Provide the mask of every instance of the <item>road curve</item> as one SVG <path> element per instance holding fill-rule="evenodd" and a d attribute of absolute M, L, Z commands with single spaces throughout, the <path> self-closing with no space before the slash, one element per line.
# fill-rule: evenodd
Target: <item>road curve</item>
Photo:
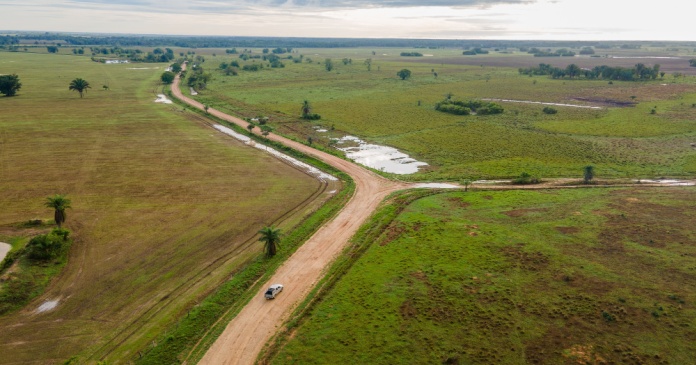
<path fill-rule="evenodd" d="M 284 291 L 275 299 L 271 301 L 264 299 L 262 290 L 251 300 L 229 324 L 207 352 L 198 364 L 253 364 L 265 344 L 290 315 L 292 311 L 317 283 L 328 266 L 346 246 L 349 240 L 385 197 L 394 191 L 406 188 L 407 184 L 391 181 L 353 163 L 305 145 L 271 133 L 268 138 L 323 161 L 348 174 L 355 181 L 355 193 L 349 201 L 334 219 L 324 225 L 290 257 L 262 287 L 264 289 L 272 283 L 282 283 L 285 287 Z M 179 87 L 180 78 L 177 76 L 171 87 L 173 95 L 180 100 L 203 111 L 204 105 L 183 95 Z M 222 119 L 246 128 L 247 122 L 209 107 L 208 113 Z"/>

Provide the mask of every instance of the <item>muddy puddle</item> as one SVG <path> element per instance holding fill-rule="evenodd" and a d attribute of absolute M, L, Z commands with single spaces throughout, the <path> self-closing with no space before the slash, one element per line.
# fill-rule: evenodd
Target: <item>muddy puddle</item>
<path fill-rule="evenodd" d="M 314 167 L 282 153 L 274 149 L 261 144 L 257 144 L 249 137 L 236 132 L 229 128 L 221 125 L 214 125 L 214 128 L 221 132 L 241 141 L 250 146 L 266 152 L 276 157 L 302 169 L 308 173 L 314 176 L 321 181 L 337 181 L 337 178 Z"/>
<path fill-rule="evenodd" d="M 12 248 L 9 244 L 2 242 L 0 242 L 0 262 L 2 262 L 11 249 Z"/>
<path fill-rule="evenodd" d="M 336 148 L 345 153 L 347 158 L 359 164 L 384 172 L 398 174 L 412 174 L 418 172 L 420 166 L 427 166 L 427 163 L 418 161 L 392 147 L 379 145 L 368 143 L 354 136 L 346 136 L 336 140 Z"/>
<path fill-rule="evenodd" d="M 514 103 L 531 104 L 554 106 L 570 107 L 588 109 L 602 109 L 602 107 L 596 106 L 579 105 L 573 104 L 555 103 L 545 102 L 529 101 L 521 100 L 499 99 L 486 98 L 481 100 L 489 101 L 508 102 Z"/>

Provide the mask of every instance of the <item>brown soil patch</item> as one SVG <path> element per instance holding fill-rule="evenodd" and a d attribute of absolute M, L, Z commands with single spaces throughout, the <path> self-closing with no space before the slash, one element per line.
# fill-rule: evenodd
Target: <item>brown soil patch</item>
<path fill-rule="evenodd" d="M 585 97 L 576 97 L 571 99 L 573 100 L 587 102 L 591 103 L 595 105 L 600 105 L 610 107 L 633 107 L 638 104 L 637 102 L 629 101 L 614 100 L 610 99 L 603 98 Z"/>
<path fill-rule="evenodd" d="M 470 207 L 471 203 L 467 202 L 460 198 L 455 197 L 451 197 L 446 200 L 449 202 L 453 205 L 462 208 Z"/>
<path fill-rule="evenodd" d="M 403 233 L 407 231 L 406 227 L 402 225 L 391 225 L 386 229 L 385 238 L 380 242 L 380 246 L 384 246 L 390 243 L 394 240 L 400 237 Z"/>
<path fill-rule="evenodd" d="M 559 226 L 554 228 L 559 232 L 563 234 L 574 234 L 579 232 L 580 230 L 579 228 L 575 227 L 563 227 Z"/>
<path fill-rule="evenodd" d="M 503 255 L 518 265 L 521 269 L 532 271 L 538 271 L 547 267 L 550 261 L 547 256 L 540 252 L 528 252 L 523 250 L 524 245 L 519 243 L 518 245 L 505 247 L 501 249 Z"/>

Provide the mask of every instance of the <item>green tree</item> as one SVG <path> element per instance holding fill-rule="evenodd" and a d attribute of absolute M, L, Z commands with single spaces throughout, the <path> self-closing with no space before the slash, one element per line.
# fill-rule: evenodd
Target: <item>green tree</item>
<path fill-rule="evenodd" d="M 21 88 L 22 84 L 19 81 L 19 77 L 15 73 L 11 75 L 0 75 L 0 92 L 6 96 L 10 97 L 15 95 L 17 91 Z"/>
<path fill-rule="evenodd" d="M 280 243 L 281 239 L 281 230 L 274 227 L 273 225 L 269 227 L 265 227 L 257 232 L 261 235 L 259 239 L 260 242 L 263 242 L 264 246 L 264 250 L 266 253 L 267 257 L 273 257 L 276 253 Z"/>
<path fill-rule="evenodd" d="M 255 125 L 254 124 L 249 122 L 246 127 L 248 130 L 250 134 L 251 134 L 253 130 L 255 127 Z"/>
<path fill-rule="evenodd" d="M 175 63 L 171 65 L 171 71 L 175 73 L 177 73 L 181 72 L 182 68 L 181 64 L 177 63 Z"/>
<path fill-rule="evenodd" d="M 580 67 L 575 64 L 570 64 L 565 68 L 566 75 L 568 75 L 571 79 L 579 75 L 581 71 L 582 71 Z"/>
<path fill-rule="evenodd" d="M 83 93 L 86 92 L 86 89 L 91 87 L 87 81 L 81 78 L 77 78 L 73 80 L 72 80 L 69 86 L 69 90 L 78 92 L 81 98 L 83 97 Z"/>
<path fill-rule="evenodd" d="M 261 132 L 264 137 L 266 137 L 270 134 L 273 129 L 273 128 L 267 125 L 262 125 L 261 127 L 260 125 Z"/>
<path fill-rule="evenodd" d="M 163 74 L 162 72 L 161 79 L 162 83 L 166 84 L 170 84 L 174 81 L 175 77 L 175 73 L 174 72 L 166 71 Z"/>
<path fill-rule="evenodd" d="M 364 61 L 364 65 L 366 66 L 368 71 L 371 71 L 372 60 L 373 59 L 369 58 Z"/>
<path fill-rule="evenodd" d="M 72 207 L 70 206 L 71 201 L 64 196 L 59 194 L 57 194 L 52 197 L 47 197 L 47 201 L 45 203 L 46 207 L 54 209 L 54 219 L 59 228 L 61 227 L 62 223 L 64 223 L 66 219 L 66 214 L 65 210 Z"/>
<path fill-rule="evenodd" d="M 333 70 L 334 66 L 333 62 L 330 58 L 326 58 L 324 62 L 325 67 L 328 72 L 329 70 L 329 72 Z"/>
<path fill-rule="evenodd" d="M 307 119 L 309 119 L 309 116 L 311 116 L 311 106 L 308 100 L 304 100 L 301 110 L 301 114 L 302 118 Z"/>
<path fill-rule="evenodd" d="M 594 177 L 594 168 L 592 165 L 588 165 L 583 168 L 583 180 L 584 184 L 589 184 Z"/>
<path fill-rule="evenodd" d="M 411 71 L 407 69 L 403 69 L 398 72 L 397 71 L 397 76 L 398 76 L 402 79 L 400 80 L 404 80 L 408 79 L 411 75 Z"/>

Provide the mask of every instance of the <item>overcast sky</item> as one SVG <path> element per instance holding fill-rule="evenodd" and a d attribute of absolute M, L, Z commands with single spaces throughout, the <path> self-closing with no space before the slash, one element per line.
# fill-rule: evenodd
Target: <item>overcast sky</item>
<path fill-rule="evenodd" d="M 634 0 L 394 0 L 381 1 L 361 0 L 59 0 L 0 0 L 0 30 L 21 30 L 192 35 L 393 38 L 497 39 L 622 40 L 696 40 L 696 31 L 692 30 L 694 0 L 664 0 L 649 2 Z"/>

